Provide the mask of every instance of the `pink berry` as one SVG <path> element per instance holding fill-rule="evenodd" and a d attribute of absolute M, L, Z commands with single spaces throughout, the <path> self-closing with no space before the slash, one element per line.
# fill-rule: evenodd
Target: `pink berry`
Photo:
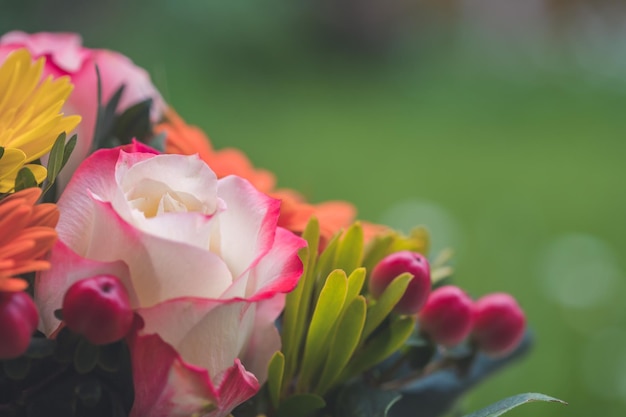
<path fill-rule="evenodd" d="M 523 337 L 525 329 L 525 318 L 524 313 L 516 301 L 511 295 L 504 293 L 495 293 L 484 296 L 477 301 L 474 306 L 474 321 L 472 333 L 473 340 L 482 351 L 491 356 L 503 356 L 515 349 L 519 344 Z"/>
<path fill-rule="evenodd" d="M 17 358 L 25 352 L 30 343 L 31 337 L 37 327 L 39 319 L 37 309 L 31 297 L 26 293 L 22 291 L 15 292 L 0 292 L 0 360 Z"/>
<path fill-rule="evenodd" d="M 63 320 L 71 330 L 84 336 L 87 340 L 96 345 L 108 344 L 121 339 L 127 335 L 131 328 L 133 320 L 133 313 L 128 294 L 124 286 L 118 278 L 110 275 L 101 275 L 78 281 L 69 288 L 65 295 L 63 303 Z"/>
<path fill-rule="evenodd" d="M 443 286 L 433 291 L 430 295 L 424 307 L 420 312 L 418 318 L 421 331 L 429 335 L 434 342 L 447 347 L 451 347 L 456 345 L 463 341 L 469 334 L 472 328 L 472 323 L 473 301 L 464 291 L 455 286 Z"/>
<path fill-rule="evenodd" d="M 430 270 L 428 261 L 424 256 L 418 253 L 409 251 L 400 251 L 391 254 L 384 258 L 373 268 L 369 282 L 369 290 L 374 297 L 378 298 L 395 278 L 401 274 L 407 272 L 412 274 L 413 278 L 408 285 L 404 295 L 396 305 L 394 310 L 400 314 L 416 314 L 424 305 L 430 292 L 431 284 Z"/>

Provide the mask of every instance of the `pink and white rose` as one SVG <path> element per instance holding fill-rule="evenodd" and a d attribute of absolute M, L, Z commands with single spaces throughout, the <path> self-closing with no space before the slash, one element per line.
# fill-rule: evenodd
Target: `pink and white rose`
<path fill-rule="evenodd" d="M 143 327 L 129 336 L 135 386 L 135 401 L 131 416 L 146 417 L 204 415 L 215 417 L 227 416 L 234 407 L 252 396 L 266 378 L 267 367 L 272 354 L 280 348 L 280 337 L 273 323 L 283 308 L 284 295 L 295 287 L 302 272 L 302 264 L 297 254 L 306 242 L 287 230 L 277 227 L 280 202 L 261 193 L 242 178 L 231 176 L 218 180 L 212 170 L 196 156 L 158 155 L 143 145 L 135 143 L 124 148 L 99 150 L 86 159 L 77 170 L 58 203 L 61 216 L 58 226 L 59 242 L 51 253 L 52 269 L 38 276 L 35 293 L 42 320 L 39 327 L 48 335 L 54 333 L 60 324 L 52 312 L 61 306 L 63 294 L 74 281 L 98 274 L 114 274 L 124 282 Z"/>
<path fill-rule="evenodd" d="M 59 180 L 62 186 L 66 184 L 75 169 L 91 150 L 97 115 L 97 87 L 96 64 L 100 72 L 103 102 L 107 103 L 122 84 L 126 86 L 117 109 L 120 112 L 133 105 L 149 98 L 153 99 L 151 118 L 153 122 L 159 121 L 166 108 L 166 104 L 152 83 L 149 75 L 145 70 L 137 66 L 127 57 L 117 52 L 100 49 L 90 49 L 82 47 L 82 38 L 76 33 L 41 33 L 29 34 L 19 31 L 12 31 L 0 37 L 0 64 L 16 49 L 27 48 L 34 58 L 45 57 L 44 76 L 69 76 L 74 85 L 74 89 L 67 101 L 64 110 L 66 114 L 78 114 L 83 118 L 76 130 L 78 142 L 70 159 Z"/>

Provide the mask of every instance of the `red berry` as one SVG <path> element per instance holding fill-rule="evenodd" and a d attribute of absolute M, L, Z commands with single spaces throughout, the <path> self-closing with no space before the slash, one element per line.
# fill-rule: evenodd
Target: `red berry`
<path fill-rule="evenodd" d="M 78 281 L 69 288 L 65 295 L 63 303 L 63 320 L 71 330 L 84 336 L 87 340 L 96 345 L 108 344 L 121 339 L 129 333 L 133 320 L 133 313 L 128 294 L 124 286 L 118 278 L 110 275 L 101 275 Z"/>
<path fill-rule="evenodd" d="M 373 268 L 369 282 L 369 290 L 375 298 L 378 298 L 395 278 L 401 274 L 407 272 L 412 274 L 413 278 L 408 285 L 404 295 L 397 304 L 394 309 L 398 314 L 415 314 L 422 308 L 426 301 L 430 292 L 431 284 L 430 270 L 428 261 L 424 256 L 418 253 L 409 251 L 400 251 L 391 254 L 384 258 Z"/>
<path fill-rule="evenodd" d="M 511 295 L 504 293 L 495 293 L 484 296 L 475 303 L 474 308 L 474 321 L 472 333 L 473 339 L 479 348 L 487 354 L 494 356 L 500 356 L 505 355 L 513 350 L 518 346 L 522 339 L 525 331 L 525 318 L 524 313 L 515 300 Z"/>
<path fill-rule="evenodd" d="M 31 297 L 26 293 L 22 291 L 15 292 L 0 292 L 0 360 L 17 358 L 26 351 L 30 343 L 31 337 L 37 327 L 39 319 L 37 309 Z"/>
<path fill-rule="evenodd" d="M 464 291 L 455 286 L 443 286 L 433 291 L 430 295 L 424 307 L 420 312 L 418 317 L 420 326 L 420 330 L 428 334 L 435 343 L 448 347 L 455 346 L 464 340 L 469 334 L 472 328 L 472 323 L 473 301 Z"/>

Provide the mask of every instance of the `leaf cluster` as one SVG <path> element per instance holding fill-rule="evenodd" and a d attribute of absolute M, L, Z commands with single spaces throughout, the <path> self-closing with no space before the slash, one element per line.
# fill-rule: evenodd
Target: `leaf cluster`
<path fill-rule="evenodd" d="M 49 339 L 40 333 L 33 336 L 27 352 L 17 359 L 0 361 L 0 416 L 31 417 L 66 416 L 127 417 L 131 409 L 134 396 L 129 353 L 126 345 L 122 341 L 102 346 L 93 346 L 83 338 L 64 327 L 55 339 Z"/>

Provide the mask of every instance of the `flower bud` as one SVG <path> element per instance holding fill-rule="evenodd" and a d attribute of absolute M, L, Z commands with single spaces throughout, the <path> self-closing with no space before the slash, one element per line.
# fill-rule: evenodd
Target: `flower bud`
<path fill-rule="evenodd" d="M 469 334 L 472 328 L 473 301 L 464 291 L 455 286 L 443 286 L 433 291 L 430 295 L 424 307 L 420 312 L 418 318 L 421 331 L 429 335 L 432 340 L 436 343 L 448 347 L 452 347 L 462 342 Z"/>
<path fill-rule="evenodd" d="M 474 306 L 474 321 L 472 333 L 473 340 L 482 351 L 491 356 L 503 356 L 515 349 L 519 344 L 523 337 L 525 329 L 525 317 L 523 312 L 515 300 L 511 295 L 504 293 L 495 293 L 484 296 L 477 301 Z"/>
<path fill-rule="evenodd" d="M 118 278 L 110 275 L 101 275 L 78 281 L 69 288 L 64 297 L 63 306 L 63 319 L 69 329 L 84 336 L 90 342 L 96 345 L 108 344 L 121 339 L 130 331 L 133 320 L 133 313 L 128 294 L 124 286 Z"/>
<path fill-rule="evenodd" d="M 391 254 L 380 261 L 373 269 L 369 281 L 369 290 L 374 297 L 378 298 L 395 278 L 403 273 L 407 272 L 413 275 L 413 279 L 409 283 L 404 295 L 396 305 L 394 310 L 400 314 L 415 314 L 422 308 L 426 301 L 430 292 L 431 284 L 430 270 L 428 261 L 424 256 L 416 252 L 406 251 L 400 251 Z"/>
<path fill-rule="evenodd" d="M 25 352 L 30 343 L 31 337 L 37 327 L 39 319 L 37 309 L 31 297 L 26 293 L 22 291 L 15 292 L 0 292 L 0 360 L 17 358 Z"/>

